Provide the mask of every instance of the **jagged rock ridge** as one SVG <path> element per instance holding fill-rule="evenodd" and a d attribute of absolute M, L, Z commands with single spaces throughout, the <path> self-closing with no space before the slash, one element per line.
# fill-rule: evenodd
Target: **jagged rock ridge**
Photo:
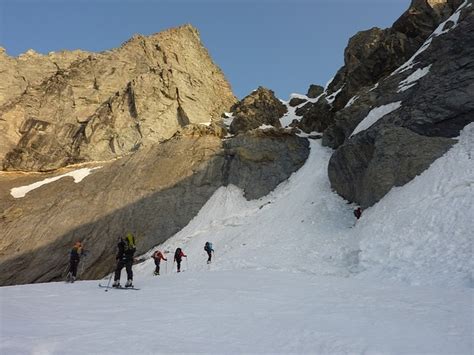
<path fill-rule="evenodd" d="M 474 120 L 474 69 L 472 64 L 473 50 L 473 7 L 471 1 L 436 1 L 416 0 L 391 28 L 385 30 L 373 29 L 359 33 L 351 39 L 345 53 L 345 66 L 339 70 L 334 79 L 316 103 L 309 103 L 298 109 L 303 116 L 300 127 L 307 131 L 316 130 L 323 133 L 323 144 L 337 149 L 330 161 L 328 172 L 332 187 L 347 200 L 368 207 L 380 200 L 393 186 L 401 186 L 422 172 L 436 159 L 445 153 L 455 141 L 450 138 L 456 137 L 465 125 Z M 387 114 L 372 125 L 355 134 L 353 132 L 363 119 L 374 114 L 373 110 L 382 110 L 398 102 L 401 107 Z"/>
<path fill-rule="evenodd" d="M 189 123 L 202 123 L 216 119 L 236 101 L 229 85 L 220 69 L 216 66 L 201 43 L 197 29 L 187 25 L 150 36 L 135 36 L 119 48 L 101 53 L 69 52 L 40 56 L 31 52 L 16 59 L 6 57 L 4 53 L 0 53 L 2 63 L 10 63 L 2 77 L 11 78 L 9 82 L 22 91 L 5 95 L 6 87 L 0 87 L 0 92 L 3 104 L 0 108 L 0 160 L 5 170 L 21 170 L 38 171 L 55 169 L 65 165 L 84 161 L 107 160 L 128 154 L 142 147 L 169 138 L 180 128 Z M 19 76 L 24 77 L 25 85 L 17 85 Z"/>
<path fill-rule="evenodd" d="M 287 108 L 276 98 L 273 91 L 263 87 L 259 87 L 239 102 L 232 106 L 231 110 L 233 115 L 233 120 L 230 126 L 230 132 L 234 134 L 254 129 L 259 127 L 262 125 L 272 126 L 276 128 L 281 128 L 280 118 L 287 112 Z"/>

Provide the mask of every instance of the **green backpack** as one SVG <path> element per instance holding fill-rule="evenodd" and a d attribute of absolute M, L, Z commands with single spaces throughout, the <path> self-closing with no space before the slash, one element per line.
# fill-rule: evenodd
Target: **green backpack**
<path fill-rule="evenodd" d="M 125 250 L 131 250 L 136 248 L 135 243 L 135 239 L 132 233 L 128 232 L 126 236 L 124 242 L 125 240 Z"/>

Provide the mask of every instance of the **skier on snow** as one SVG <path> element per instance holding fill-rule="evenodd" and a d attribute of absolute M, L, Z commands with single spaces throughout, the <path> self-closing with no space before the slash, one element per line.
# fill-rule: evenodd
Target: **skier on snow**
<path fill-rule="evenodd" d="M 124 287 L 133 287 L 133 277 L 132 266 L 134 259 L 134 254 L 136 250 L 135 243 L 135 239 L 132 233 L 128 232 L 125 238 L 121 238 L 118 244 L 118 252 L 116 257 L 117 263 L 114 279 L 113 287 L 120 287 L 120 277 L 122 268 L 125 267 L 127 274 L 127 281 Z"/>
<path fill-rule="evenodd" d="M 67 281 L 73 282 L 76 280 L 77 274 L 78 265 L 80 261 L 80 259 L 83 254 L 83 247 L 81 242 L 77 241 L 73 247 L 70 252 L 70 260 L 69 271 L 67 277 Z"/>
<path fill-rule="evenodd" d="M 213 248 L 212 243 L 208 242 L 206 242 L 204 248 L 204 249 L 207 253 L 208 257 L 207 264 L 209 264 L 211 263 L 212 253 L 214 252 Z"/>
<path fill-rule="evenodd" d="M 152 256 L 152 257 L 154 260 L 156 268 L 155 269 L 154 275 L 160 275 L 160 264 L 161 260 L 167 261 L 167 260 L 163 255 L 161 251 L 157 250 Z"/>
<path fill-rule="evenodd" d="M 178 272 L 182 271 L 180 270 L 182 257 L 187 257 L 183 252 L 181 249 L 182 248 L 177 248 L 174 255 L 174 260 L 177 264 L 177 272 Z"/>

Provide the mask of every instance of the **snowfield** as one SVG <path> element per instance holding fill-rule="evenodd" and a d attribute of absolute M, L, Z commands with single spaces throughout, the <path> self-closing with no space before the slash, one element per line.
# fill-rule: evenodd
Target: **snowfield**
<path fill-rule="evenodd" d="M 402 354 L 469 354 L 472 350 L 469 308 L 472 302 L 470 289 L 454 289 L 424 288 L 380 282 L 361 282 L 352 278 L 336 278 L 315 276 L 310 274 L 269 271 L 236 270 L 209 272 L 187 272 L 156 277 L 140 275 L 135 282 L 143 289 L 139 291 L 111 290 L 106 293 L 94 281 L 78 282 L 72 285 L 57 283 L 2 288 L 2 297 L 6 298 L 2 316 L 2 335 L 0 353 L 5 354 L 135 354 L 180 353 L 217 353 L 221 354 L 258 353 L 377 354 L 383 353 Z"/>
<path fill-rule="evenodd" d="M 456 145 L 422 174 L 403 187 L 395 188 L 380 202 L 364 212 L 357 224 L 352 214 L 353 206 L 331 191 L 327 175 L 327 166 L 331 151 L 311 140 L 311 154 L 304 166 L 266 197 L 248 202 L 235 186 L 221 187 L 188 225 L 158 249 L 173 252 L 179 245 L 188 256 L 181 265 L 185 272 L 177 274 L 170 253 L 167 262 L 162 262 L 161 276 L 152 276 L 154 265 L 151 259 L 134 266 L 134 283 L 140 290 L 111 290 L 107 293 L 96 285 L 107 280 L 0 287 L 1 307 L 0 354 L 114 354 L 201 353 L 427 354 L 473 354 L 473 278 L 472 237 L 474 209 L 474 123 L 464 129 Z M 206 241 L 213 242 L 215 253 L 213 264 L 207 265 L 203 248 Z"/>

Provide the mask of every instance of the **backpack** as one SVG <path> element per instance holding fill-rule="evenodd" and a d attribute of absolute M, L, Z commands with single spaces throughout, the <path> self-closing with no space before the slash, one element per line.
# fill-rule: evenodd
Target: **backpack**
<path fill-rule="evenodd" d="M 204 249 L 206 251 L 211 251 L 213 250 L 212 245 L 212 243 L 208 242 L 206 242 Z"/>
<path fill-rule="evenodd" d="M 136 248 L 135 243 L 135 239 L 132 233 L 127 233 L 127 234 L 124 241 L 125 243 L 125 250 L 131 250 Z"/>

